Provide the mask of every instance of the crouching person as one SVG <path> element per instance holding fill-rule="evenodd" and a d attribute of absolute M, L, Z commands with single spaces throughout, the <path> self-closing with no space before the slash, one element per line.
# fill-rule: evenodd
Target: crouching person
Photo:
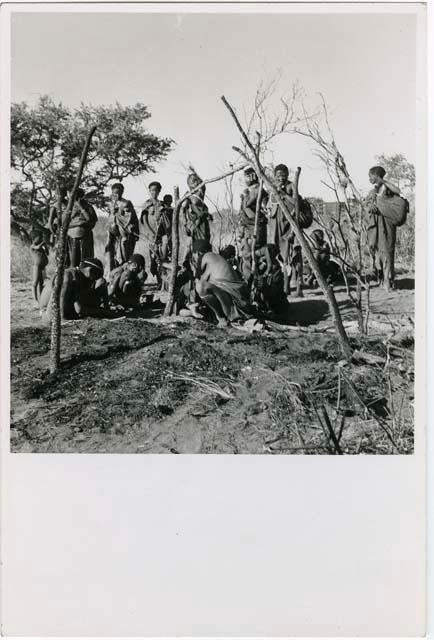
<path fill-rule="evenodd" d="M 112 315 L 108 307 L 107 284 L 103 276 L 103 266 L 100 260 L 95 258 L 88 258 L 80 263 L 79 267 L 72 267 L 65 269 L 60 296 L 60 311 L 62 320 L 69 320 L 90 317 L 111 317 Z M 57 275 L 47 282 L 40 296 L 39 303 L 42 317 L 44 321 L 50 321 L 53 286 Z"/>
<path fill-rule="evenodd" d="M 133 254 L 128 262 L 118 267 L 111 271 L 109 278 L 108 294 L 110 301 L 125 308 L 137 308 L 140 304 L 140 298 L 142 291 L 143 283 L 147 277 L 145 270 L 145 258 L 140 254 Z"/>
<path fill-rule="evenodd" d="M 252 316 L 250 304 L 248 287 L 241 277 L 223 257 L 208 250 L 209 246 L 208 242 L 201 240 L 197 240 L 193 243 L 192 254 L 192 261 L 195 274 L 195 290 L 200 299 L 213 313 L 220 327 L 226 327 L 230 322 L 243 319 L 247 319 Z"/>

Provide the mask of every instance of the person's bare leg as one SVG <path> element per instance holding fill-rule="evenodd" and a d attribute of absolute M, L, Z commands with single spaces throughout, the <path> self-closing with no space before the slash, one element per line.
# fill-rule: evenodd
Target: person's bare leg
<path fill-rule="evenodd" d="M 212 311 L 217 319 L 218 325 L 219 328 L 227 327 L 229 323 L 225 315 L 218 299 L 213 295 L 211 287 L 209 287 L 207 283 L 198 282 L 196 286 L 196 291 L 201 299 Z"/>
<path fill-rule="evenodd" d="M 38 303 L 39 297 L 38 293 L 38 289 L 40 281 L 40 269 L 39 265 L 35 264 L 32 269 L 32 289 L 33 297 L 35 302 Z"/>

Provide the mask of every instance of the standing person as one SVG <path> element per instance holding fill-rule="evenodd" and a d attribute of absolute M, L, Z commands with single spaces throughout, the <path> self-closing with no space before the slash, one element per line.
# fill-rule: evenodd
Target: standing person
<path fill-rule="evenodd" d="M 190 240 L 190 249 L 196 240 L 202 240 L 211 245 L 210 219 L 212 220 L 207 206 L 204 201 L 206 190 L 205 184 L 182 202 L 181 211 L 184 217 L 184 223 L 185 231 Z M 201 178 L 195 173 L 191 173 L 186 180 L 190 191 L 198 187 L 202 182 Z"/>
<path fill-rule="evenodd" d="M 59 219 L 58 204 L 57 202 L 51 206 L 48 219 L 47 226 L 51 233 L 50 244 L 54 246 L 56 240 L 57 234 L 59 227 Z M 63 211 L 67 207 L 68 201 L 67 195 L 68 195 L 66 188 L 61 188 L 60 191 L 61 204 Z"/>
<path fill-rule="evenodd" d="M 290 296 L 290 274 L 293 267 L 298 274 L 296 295 L 302 296 L 303 267 L 301 250 L 294 253 L 295 235 L 278 201 L 272 192 L 268 201 L 269 233 L 269 242 L 276 245 L 283 261 L 284 293 Z M 274 171 L 275 184 L 279 194 L 294 216 L 295 210 L 295 202 L 292 182 L 289 179 L 289 171 L 287 166 L 283 164 L 278 164 Z M 299 196 L 299 205 L 300 213 L 298 223 L 302 229 L 308 228 L 312 222 L 312 211 L 308 202 Z"/>
<path fill-rule="evenodd" d="M 154 240 L 153 244 L 150 250 L 150 257 L 151 261 L 150 270 L 152 274 L 156 276 L 158 285 L 161 286 L 162 282 L 162 268 L 163 262 L 167 261 L 171 252 L 171 241 L 173 212 L 172 203 L 173 200 L 171 195 L 165 195 L 162 201 L 158 199 L 162 188 L 160 182 L 153 182 L 148 186 L 150 197 L 146 202 L 140 217 L 141 223 L 145 225 L 152 233 Z M 155 218 L 154 226 L 152 227 L 149 220 L 150 215 Z"/>
<path fill-rule="evenodd" d="M 108 256 L 108 261 L 109 271 L 112 271 L 116 264 L 117 258 L 119 258 L 121 264 L 127 262 L 134 252 L 135 245 L 139 235 L 139 228 L 137 215 L 132 202 L 123 197 L 124 188 L 121 183 L 117 183 L 111 186 L 111 199 L 109 207 L 109 217 L 107 230 L 108 234 L 108 240 L 105 249 Z"/>
<path fill-rule="evenodd" d="M 38 303 L 43 287 L 44 281 L 44 273 L 45 269 L 48 264 L 49 248 L 47 240 L 45 236 L 44 229 L 36 229 L 32 235 L 32 242 L 31 246 L 33 263 L 32 270 L 32 285 L 33 297 L 36 303 Z"/>
<path fill-rule="evenodd" d="M 399 187 L 384 179 L 386 172 L 382 166 L 374 166 L 369 171 L 369 180 L 373 187 L 366 200 L 367 220 L 367 237 L 374 273 L 378 280 L 383 283 L 386 291 L 390 291 L 394 285 L 394 260 L 396 237 L 396 228 L 405 223 L 408 210 L 408 201 L 401 197 Z"/>
<path fill-rule="evenodd" d="M 77 196 L 72 209 L 71 218 L 67 233 L 68 252 L 67 261 L 68 266 L 76 267 L 84 260 L 88 258 L 93 258 L 94 254 L 93 229 L 97 221 L 97 216 L 94 208 L 84 197 L 85 194 L 83 189 L 79 188 L 76 193 Z"/>
<path fill-rule="evenodd" d="M 247 168 L 244 173 L 246 187 L 241 196 L 241 204 L 239 214 L 239 223 L 245 230 L 246 235 L 253 236 L 254 232 L 256 214 L 256 210 L 258 205 L 258 196 L 260 197 L 258 221 L 257 231 L 255 241 L 256 246 L 264 246 L 267 242 L 267 226 L 266 205 L 268 201 L 268 194 L 263 188 L 259 196 L 259 181 L 256 173 L 253 168 Z"/>

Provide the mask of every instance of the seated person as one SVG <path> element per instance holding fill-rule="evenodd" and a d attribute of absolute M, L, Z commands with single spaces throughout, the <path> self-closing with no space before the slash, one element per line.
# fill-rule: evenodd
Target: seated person
<path fill-rule="evenodd" d="M 147 277 L 145 270 L 145 258 L 140 254 L 133 254 L 128 262 L 116 268 L 110 272 L 109 279 L 108 294 L 110 301 L 120 305 L 125 308 L 136 307 L 140 304 L 140 298 L 142 291 L 142 286 Z"/>
<path fill-rule="evenodd" d="M 235 271 L 239 272 L 237 255 L 236 254 L 236 250 L 234 245 L 229 244 L 219 251 L 219 253 L 228 263 Z"/>
<path fill-rule="evenodd" d="M 255 297 L 260 307 L 266 312 L 270 312 L 278 314 L 282 313 L 288 306 L 286 295 L 284 293 L 284 281 L 282 269 L 277 248 L 275 244 L 268 244 L 264 246 L 256 248 L 255 253 L 257 264 L 257 276 L 255 279 Z"/>
<path fill-rule="evenodd" d="M 88 258 L 80 263 L 79 267 L 72 267 L 65 269 L 60 295 L 60 311 L 62 320 L 80 319 L 86 317 L 109 317 L 113 316 L 108 308 L 106 290 L 106 282 L 103 276 L 103 266 L 100 260 L 96 258 Z M 56 279 L 56 274 L 52 279 L 46 283 L 39 299 L 41 314 L 44 320 L 49 320 L 51 313 L 51 303 L 54 283 Z"/>
<path fill-rule="evenodd" d="M 202 303 L 206 305 L 212 312 L 217 320 L 219 327 L 226 327 L 230 322 L 251 317 L 251 311 L 248 286 L 232 268 L 223 257 L 208 250 L 209 243 L 203 240 L 195 240 L 192 246 L 192 264 L 195 275 L 195 289 Z"/>
<path fill-rule="evenodd" d="M 312 232 L 311 238 L 313 242 L 312 251 L 321 272 L 329 285 L 338 278 L 339 267 L 336 263 L 330 260 L 330 247 L 324 238 L 324 233 L 322 229 L 317 229 Z M 310 287 L 317 287 L 318 285 L 315 275 L 310 268 L 307 282 Z"/>

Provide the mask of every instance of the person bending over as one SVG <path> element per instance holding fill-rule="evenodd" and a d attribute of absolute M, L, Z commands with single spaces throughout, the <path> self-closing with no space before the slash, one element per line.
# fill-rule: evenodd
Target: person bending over
<path fill-rule="evenodd" d="M 114 269 L 110 274 L 109 279 L 108 294 L 110 301 L 120 305 L 125 308 L 134 308 L 139 306 L 143 283 L 147 277 L 145 270 L 145 258 L 140 254 L 134 254 L 128 262 Z"/>

